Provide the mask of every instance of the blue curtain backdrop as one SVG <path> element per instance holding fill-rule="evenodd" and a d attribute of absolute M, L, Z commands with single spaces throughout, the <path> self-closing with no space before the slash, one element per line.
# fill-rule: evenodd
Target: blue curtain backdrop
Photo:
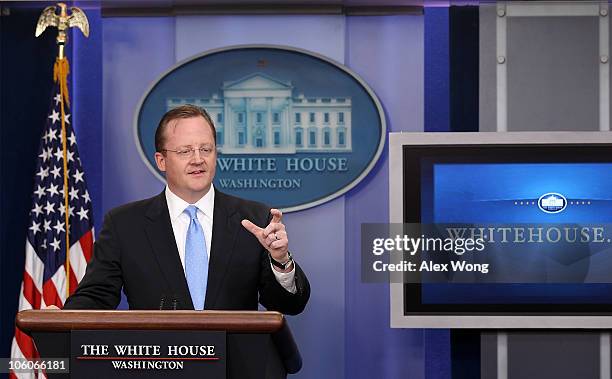
<path fill-rule="evenodd" d="M 0 292 L 2 300 L 0 319 L 0 357 L 10 357 L 10 348 L 14 332 L 14 319 L 18 305 L 18 298 L 23 272 L 26 234 L 36 160 L 41 134 L 46 119 L 52 87 L 52 67 L 55 54 L 55 41 L 53 35 L 46 35 L 38 39 L 33 38 L 34 26 L 40 12 L 39 8 L 21 7 L 10 7 L 10 15 L 0 16 L 0 152 L 2 156 L 0 160 L 0 178 L 1 182 L 0 201 Z"/>

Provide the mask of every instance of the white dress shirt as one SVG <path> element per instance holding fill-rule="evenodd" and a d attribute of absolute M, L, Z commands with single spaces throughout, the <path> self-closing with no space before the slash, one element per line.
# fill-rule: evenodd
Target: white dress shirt
<path fill-rule="evenodd" d="M 200 199 L 194 204 L 190 204 L 179 197 L 175 194 L 166 186 L 165 193 L 173 232 L 178 250 L 181 263 L 185 272 L 185 247 L 187 232 L 190 222 L 190 216 L 183 211 L 190 205 L 195 205 L 197 209 L 197 217 L 203 229 L 206 242 L 206 248 L 207 258 L 210 259 L 213 225 L 214 195 L 214 188 L 212 184 L 210 190 Z M 284 273 L 276 271 L 271 264 L 271 268 L 278 282 L 288 291 L 292 293 L 297 293 L 295 281 L 295 266 L 290 272 Z"/>

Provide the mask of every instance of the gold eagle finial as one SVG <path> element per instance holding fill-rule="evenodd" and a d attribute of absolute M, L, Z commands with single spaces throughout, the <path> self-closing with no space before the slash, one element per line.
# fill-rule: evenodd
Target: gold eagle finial
<path fill-rule="evenodd" d="M 57 6 L 49 6 L 44 9 L 39 18 L 36 27 L 35 36 L 38 37 L 50 26 L 57 27 L 58 31 L 57 42 L 60 47 L 60 57 L 63 57 L 63 47 L 67 41 L 66 30 L 71 27 L 76 27 L 80 29 L 83 34 L 87 37 L 89 36 L 89 24 L 85 14 L 79 7 L 70 7 L 71 14 L 68 16 L 66 3 L 58 3 L 60 14 L 56 14 Z"/>

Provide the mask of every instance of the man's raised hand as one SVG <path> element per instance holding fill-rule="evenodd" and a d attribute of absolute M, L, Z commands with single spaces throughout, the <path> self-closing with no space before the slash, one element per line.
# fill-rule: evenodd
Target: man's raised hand
<path fill-rule="evenodd" d="M 241 224 L 258 239 L 260 243 L 270 254 L 273 259 L 280 262 L 284 262 L 289 259 L 288 250 L 288 238 L 285 226 L 282 222 L 282 212 L 277 209 L 271 209 L 270 212 L 272 219 L 268 225 L 264 228 L 258 226 L 248 220 L 242 220 Z"/>

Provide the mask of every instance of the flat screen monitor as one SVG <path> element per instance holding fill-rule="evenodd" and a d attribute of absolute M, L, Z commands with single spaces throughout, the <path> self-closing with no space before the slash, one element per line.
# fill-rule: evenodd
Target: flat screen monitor
<path fill-rule="evenodd" d="M 390 139 L 390 222 L 434 224 L 454 223 L 488 225 L 559 224 L 582 225 L 612 225 L 612 137 L 606 132 L 527 132 L 523 133 L 404 133 L 392 135 Z M 599 282 L 552 282 L 447 283 L 441 282 L 391 283 L 392 325 L 408 327 L 529 328 L 549 327 L 570 328 L 604 328 L 612 325 L 612 269 L 609 279 Z M 598 253 L 598 264 L 612 264 L 612 250 Z M 582 267 L 596 264 L 586 251 Z M 542 253 L 537 248 L 532 254 Z"/>

